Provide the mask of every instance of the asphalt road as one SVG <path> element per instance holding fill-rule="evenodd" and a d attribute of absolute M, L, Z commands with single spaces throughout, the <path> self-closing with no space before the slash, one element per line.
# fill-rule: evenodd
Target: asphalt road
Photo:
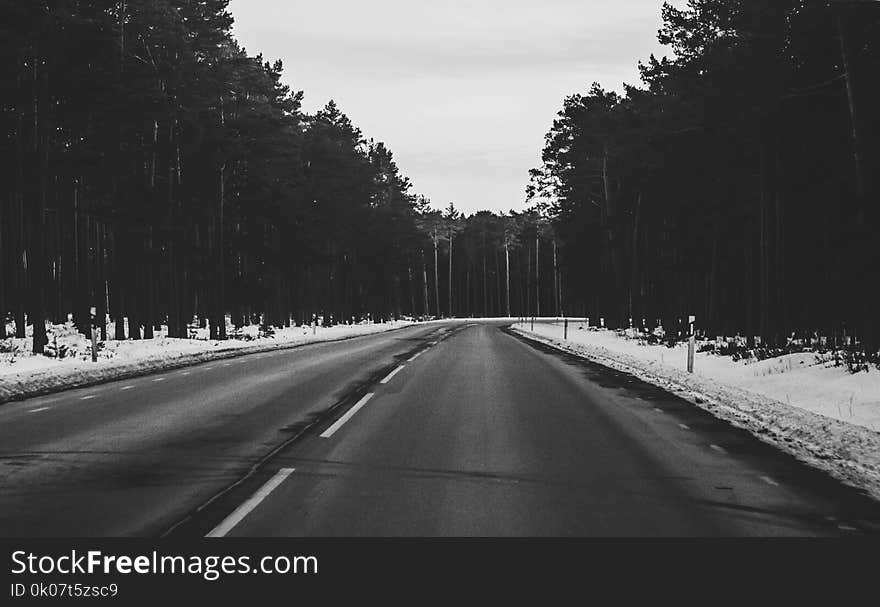
<path fill-rule="evenodd" d="M 880 504 L 784 454 L 673 395 L 630 376 L 552 350 L 507 333 L 499 324 L 452 323 L 427 325 L 339 342 L 233 359 L 12 404 L 0 408 L 0 536 L 400 536 L 826 536 L 876 533 L 880 528 Z"/>

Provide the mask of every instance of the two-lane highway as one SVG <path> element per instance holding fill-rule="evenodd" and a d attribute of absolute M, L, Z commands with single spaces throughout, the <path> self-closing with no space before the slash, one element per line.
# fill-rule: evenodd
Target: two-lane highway
<path fill-rule="evenodd" d="M 345 399 L 346 395 L 435 336 L 439 326 L 430 324 L 340 341 L 220 360 L 155 375 L 120 381 L 0 406 L 0 536 L 99 536 L 158 535 L 218 492 L 241 478 L 259 459 L 295 435 L 324 412 Z"/>
<path fill-rule="evenodd" d="M 350 412 L 326 428 L 321 428 L 277 458 L 260 488 L 252 487 L 231 514 L 214 522 L 213 536 L 487 536 L 598 536 L 834 535 L 872 530 L 880 519 L 877 504 L 676 397 L 632 377 L 537 347 L 490 324 L 463 326 L 371 388 Z"/>
<path fill-rule="evenodd" d="M 673 395 L 627 375 L 557 352 L 506 332 L 501 323 L 456 323 L 426 325 L 369 337 L 211 363 L 160 375 L 0 407 L 0 535 L 156 535 L 168 530 L 172 536 L 599 536 L 836 535 L 874 532 L 880 528 L 879 504 Z"/>

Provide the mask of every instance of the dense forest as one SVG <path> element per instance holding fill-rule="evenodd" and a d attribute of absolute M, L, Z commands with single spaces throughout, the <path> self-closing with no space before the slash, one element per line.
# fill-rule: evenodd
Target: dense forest
<path fill-rule="evenodd" d="M 776 343 L 792 333 L 851 334 L 876 351 L 880 334 L 873 293 L 878 279 L 878 224 L 880 16 L 875 2 L 692 0 L 686 9 L 663 6 L 660 38 L 672 55 L 641 64 L 642 84 L 618 94 L 598 86 L 567 98 L 546 139 L 542 166 L 532 171 L 525 212 L 461 214 L 450 202 L 440 212 L 401 174 L 387 145 L 365 137 L 333 101 L 312 116 L 301 109 L 303 95 L 282 84 L 282 64 L 249 54 L 234 40 L 227 0 L 0 0 L 0 167 L 0 312 L 20 338 L 32 323 L 35 353 L 45 347 L 45 323 L 72 320 L 86 333 L 95 306 L 102 339 L 150 339 L 164 324 L 170 337 L 187 337 L 190 324 L 209 325 L 213 339 L 226 338 L 227 317 L 233 326 L 353 322 L 401 317 L 559 315 L 604 317 L 611 327 L 661 319 L 667 327 L 691 313 L 709 334 L 742 334 Z M 120 321 L 107 336 L 106 318 Z"/>
<path fill-rule="evenodd" d="M 225 338 L 227 314 L 235 326 L 259 322 L 278 326 L 320 318 L 327 324 L 404 315 L 439 316 L 474 311 L 473 303 L 454 302 L 449 285 L 465 289 L 479 274 L 459 276 L 463 263 L 449 264 L 458 230 L 458 213 L 433 211 L 424 197 L 414 195 L 385 144 L 368 141 L 332 101 L 313 116 L 300 111 L 302 95 L 281 84 L 282 65 L 248 55 L 232 37 L 228 0 L 0 1 L 0 63 L 2 87 L 2 189 L 0 193 L 0 310 L 23 338 L 26 324 L 34 326 L 34 351 L 43 350 L 45 321 L 64 322 L 70 313 L 80 330 L 88 333 L 92 306 L 106 339 L 105 318 L 129 320 L 115 324 L 115 339 L 149 339 L 165 323 L 168 336 L 185 337 L 193 320 L 209 325 L 214 339 Z M 501 246 L 490 252 L 487 229 L 498 229 L 498 217 L 472 221 L 481 238 L 483 306 L 487 305 L 487 267 L 493 270 L 493 314 L 507 313 L 498 299 Z"/>
<path fill-rule="evenodd" d="M 684 9 L 664 4 L 659 41 L 672 49 L 672 58 L 651 58 L 640 66 L 643 85 L 618 94 L 595 84 L 586 92 L 569 96 L 546 138 L 542 166 L 532 171 L 529 194 L 551 218 L 564 252 L 562 263 L 567 311 L 596 317 L 600 314 L 615 326 L 662 320 L 667 327 L 692 314 L 708 335 L 740 335 L 782 345 L 787 337 L 825 336 L 868 346 L 873 353 L 880 347 L 877 294 L 880 277 L 880 199 L 880 2 L 690 0 Z"/>

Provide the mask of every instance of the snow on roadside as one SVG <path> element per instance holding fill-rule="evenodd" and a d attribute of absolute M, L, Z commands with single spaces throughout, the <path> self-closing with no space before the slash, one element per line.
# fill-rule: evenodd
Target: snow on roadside
<path fill-rule="evenodd" d="M 647 345 L 606 330 L 583 329 L 576 323 L 569 323 L 568 340 L 564 340 L 562 324 L 535 324 L 533 331 L 528 324 L 513 324 L 514 330 L 526 336 L 607 366 L 626 372 L 671 391 L 737 426 L 852 485 L 864 489 L 880 500 L 880 434 L 874 429 L 880 429 L 880 373 L 874 369 L 851 375 L 844 369 L 818 364 L 814 354 L 802 353 L 750 363 L 705 353 L 697 353 L 694 375 L 686 372 L 686 345 L 669 348 L 664 345 Z"/>
<path fill-rule="evenodd" d="M 30 397 L 70 388 L 79 387 L 212 360 L 277 349 L 283 349 L 316 342 L 333 341 L 400 328 L 413 324 L 409 321 L 394 321 L 386 323 L 367 323 L 314 328 L 305 326 L 276 329 L 272 337 L 260 337 L 258 326 L 244 327 L 237 338 L 220 341 L 206 339 L 202 330 L 197 331 L 194 339 L 167 338 L 164 328 L 151 340 L 109 340 L 98 345 L 98 362 L 92 363 L 90 342 L 70 323 L 48 327 L 49 338 L 47 352 L 58 353 L 63 357 L 34 355 L 30 352 L 32 343 L 32 328 L 28 327 L 27 337 L 0 340 L 0 402 Z M 110 325 L 107 333 L 112 335 L 114 327 Z"/>

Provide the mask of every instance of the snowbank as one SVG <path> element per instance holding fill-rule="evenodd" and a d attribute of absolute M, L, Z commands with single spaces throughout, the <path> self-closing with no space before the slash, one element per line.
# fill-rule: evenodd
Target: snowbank
<path fill-rule="evenodd" d="M 695 359 L 695 373 L 686 372 L 687 346 L 648 345 L 636 339 L 629 339 L 612 331 L 581 328 L 581 324 L 569 322 L 568 340 L 563 340 L 563 324 L 536 323 L 533 331 L 528 323 L 513 325 L 514 331 L 610 367 L 624 371 L 674 392 L 731 423 L 749 430 L 758 437 L 851 484 L 866 489 L 880 500 L 880 408 L 880 372 L 875 369 L 855 374 L 820 361 L 814 353 L 798 353 L 756 362 L 736 361 L 729 357 L 697 352 Z"/>
<path fill-rule="evenodd" d="M 387 323 L 368 323 L 314 328 L 305 326 L 276 329 L 273 336 L 260 336 L 259 326 L 244 327 L 236 337 L 222 341 L 208 340 L 206 328 L 195 330 L 193 339 L 167 338 L 165 326 L 150 340 L 105 341 L 98 346 L 98 362 L 91 362 L 91 347 L 89 341 L 76 331 L 72 323 L 47 327 L 49 342 L 45 351 L 52 356 L 32 355 L 32 327 L 28 327 L 27 337 L 0 340 L 0 403 L 75 387 L 79 387 L 217 359 L 270 350 L 288 348 L 315 342 L 332 341 L 400 328 L 413 324 L 409 321 L 394 321 Z M 108 336 L 113 334 L 113 324 L 108 327 Z"/>

